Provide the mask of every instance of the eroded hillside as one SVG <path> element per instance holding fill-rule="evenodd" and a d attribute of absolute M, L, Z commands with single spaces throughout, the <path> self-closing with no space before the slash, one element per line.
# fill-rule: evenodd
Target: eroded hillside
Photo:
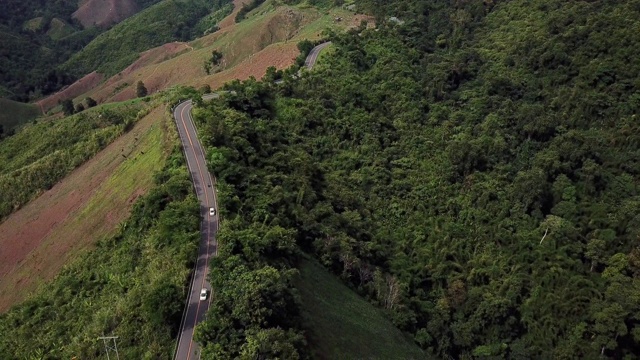
<path fill-rule="evenodd" d="M 135 97 L 135 84 L 142 80 L 151 93 L 165 89 L 175 85 L 186 85 L 198 87 L 206 85 L 216 88 L 233 79 L 261 78 L 268 67 L 275 66 L 278 70 L 290 66 L 299 52 L 296 46 L 297 42 L 303 39 L 318 39 L 325 28 L 343 29 L 356 27 L 364 20 L 372 21 L 371 18 L 341 9 L 318 10 L 312 7 L 287 6 L 283 5 L 272 6 L 268 3 L 248 14 L 246 21 L 237 24 L 233 21 L 237 10 L 220 22 L 220 30 L 190 42 L 172 42 L 140 53 L 132 63 L 102 83 L 91 82 L 91 87 L 87 88 L 85 79 L 71 86 L 71 90 L 44 99 L 39 102 L 46 112 L 56 106 L 59 100 L 75 97 L 75 102 L 80 102 L 88 95 L 100 103 L 126 100 Z M 211 53 L 215 50 L 221 52 L 223 56 L 222 64 L 207 74 L 204 64 L 211 58 Z M 340 22 L 334 21 L 337 17 L 342 18 Z M 241 5 L 243 1 L 238 1 L 236 5 Z"/>
<path fill-rule="evenodd" d="M 138 4 L 132 0 L 83 0 L 76 11 L 71 15 L 76 19 L 85 27 L 97 26 L 104 27 L 117 23 L 127 18 L 136 13 L 139 9 Z"/>

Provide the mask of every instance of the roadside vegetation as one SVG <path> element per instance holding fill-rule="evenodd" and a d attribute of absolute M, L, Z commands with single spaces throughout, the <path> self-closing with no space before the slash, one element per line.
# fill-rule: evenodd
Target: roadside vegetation
<path fill-rule="evenodd" d="M 121 186 L 131 187 L 137 171 L 149 171 L 160 168 L 154 174 L 151 188 L 134 203 L 129 218 L 120 224 L 112 236 L 103 235 L 89 251 L 79 251 L 54 280 L 43 285 L 26 300 L 0 315 L 0 359 L 46 358 L 59 358 L 106 359 L 103 342 L 96 340 L 100 336 L 112 334 L 118 336 L 118 350 L 121 357 L 136 359 L 170 359 L 174 351 L 189 283 L 189 275 L 195 263 L 199 238 L 200 206 L 195 196 L 180 146 L 177 131 L 154 123 L 145 138 L 144 153 L 117 169 L 75 221 L 90 213 L 103 212 L 104 202 Z M 179 87 L 166 92 L 163 101 L 173 102 L 189 93 Z"/>
<path fill-rule="evenodd" d="M 254 278 L 256 263 L 283 262 L 299 267 L 297 249 L 314 254 L 322 264 L 369 301 L 384 310 L 396 326 L 409 334 L 430 356 L 460 358 L 597 358 L 634 358 L 640 356 L 640 219 L 639 175 L 637 80 L 640 68 L 628 62 L 640 49 L 634 30 L 640 26 L 637 5 L 630 3 L 581 3 L 547 0 L 528 2 L 362 1 L 357 6 L 376 15 L 377 31 L 362 28 L 343 34 L 328 34 L 335 50 L 322 66 L 296 80 L 288 70 L 281 85 L 251 81 L 226 85 L 231 92 L 195 111 L 208 154 L 209 165 L 220 183 L 222 232 L 231 231 L 239 244 L 228 250 L 212 268 L 213 276 L 237 260 L 235 279 Z M 256 338 L 239 330 L 244 322 L 216 309 L 198 332 L 201 339 L 234 339 L 234 352 L 217 358 L 234 357 L 258 343 L 278 344 L 266 335 Z M 263 322 L 253 326 L 256 332 L 280 325 L 286 345 L 304 359 L 310 350 L 297 342 L 304 325 Z M 256 230 L 283 228 L 273 243 L 286 242 L 286 253 L 268 254 Z M 296 293 L 295 286 L 275 281 L 269 294 Z M 242 308 L 262 320 L 263 307 Z M 298 319 L 300 305 L 290 307 L 285 316 Z M 274 357 L 278 350 L 265 344 L 263 356 Z M 277 277 L 286 279 L 288 267 Z M 217 283 L 223 288 L 241 285 Z"/>
<path fill-rule="evenodd" d="M 105 147 L 124 132 L 129 131 L 138 120 L 149 112 L 149 104 L 142 102 L 118 106 L 97 107 L 78 114 L 54 121 L 44 121 L 26 126 L 15 135 L 0 141 L 0 221 L 13 212 L 44 191 L 51 188 L 54 184 Z"/>

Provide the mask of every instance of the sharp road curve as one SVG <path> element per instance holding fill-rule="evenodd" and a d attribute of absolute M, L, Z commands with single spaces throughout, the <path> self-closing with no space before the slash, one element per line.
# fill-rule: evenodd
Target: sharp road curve
<path fill-rule="evenodd" d="M 201 289 L 205 288 L 211 291 L 211 287 L 207 280 L 207 276 L 209 259 L 217 254 L 217 245 L 216 235 L 219 224 L 215 180 L 208 170 L 203 149 L 198 138 L 196 129 L 191 116 L 192 101 L 188 100 L 180 103 L 174 108 L 173 115 L 176 122 L 190 174 L 192 179 L 203 217 L 201 225 L 201 236 L 197 260 L 191 282 L 186 306 L 178 338 L 174 360 L 194 360 L 200 358 L 199 348 L 193 339 L 194 330 L 196 325 L 203 320 L 211 301 L 211 292 L 206 301 L 200 301 L 199 298 Z M 320 51 L 331 43 L 327 42 L 314 47 L 305 60 L 305 67 L 310 69 L 315 65 Z M 210 215 L 209 208 L 216 208 L 216 215 Z M 215 94 L 211 94 L 204 97 L 209 99 L 218 96 Z"/>
<path fill-rule="evenodd" d="M 325 42 L 314 47 L 310 52 L 305 60 L 304 66 L 308 69 L 311 70 L 315 64 L 320 53 L 324 48 L 331 44 L 331 42 Z"/>

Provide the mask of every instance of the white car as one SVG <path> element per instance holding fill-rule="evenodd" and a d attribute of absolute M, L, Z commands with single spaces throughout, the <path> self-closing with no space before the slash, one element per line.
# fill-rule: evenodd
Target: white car
<path fill-rule="evenodd" d="M 215 216 L 216 214 L 216 209 L 212 207 L 209 210 L 209 215 L 211 216 Z"/>
<path fill-rule="evenodd" d="M 199 297 L 201 301 L 206 300 L 208 296 L 208 290 L 205 288 L 203 288 L 200 293 L 200 297 Z"/>

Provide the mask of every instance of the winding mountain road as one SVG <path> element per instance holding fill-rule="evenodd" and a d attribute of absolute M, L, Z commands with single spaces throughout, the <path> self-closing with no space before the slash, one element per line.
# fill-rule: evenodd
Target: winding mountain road
<path fill-rule="evenodd" d="M 194 326 L 202 320 L 209 307 L 211 295 L 206 301 L 200 301 L 199 296 L 202 288 L 211 289 L 206 276 L 208 269 L 208 263 L 211 256 L 217 253 L 217 241 L 215 235 L 218 228 L 218 215 L 210 216 L 209 207 L 217 208 L 217 200 L 215 190 L 215 183 L 206 165 L 204 152 L 198 139 L 196 130 L 191 116 L 192 102 L 191 100 L 180 103 L 174 110 L 174 115 L 190 173 L 203 216 L 201 227 L 201 238 L 199 246 L 198 255 L 193 275 L 186 307 L 179 335 L 175 359 L 199 359 L 197 344 L 193 342 Z"/>
<path fill-rule="evenodd" d="M 325 48 L 331 44 L 331 42 L 326 42 L 316 46 L 312 49 L 308 55 L 305 60 L 304 66 L 308 69 L 311 70 L 317 61 L 317 59 L 321 51 Z"/>
<path fill-rule="evenodd" d="M 174 360 L 188 360 L 200 358 L 199 348 L 193 339 L 195 326 L 202 321 L 209 307 L 212 295 L 210 285 L 207 279 L 209 257 L 217 255 L 217 245 L 216 235 L 219 223 L 215 180 L 207 169 L 204 152 L 198 138 L 196 129 L 191 114 L 193 105 L 191 99 L 178 104 L 174 109 L 173 114 L 182 144 L 188 167 L 200 205 L 203 218 L 201 225 L 201 237 L 197 260 L 189 291 L 189 295 L 178 337 L 178 343 L 175 354 Z M 327 42 L 314 47 L 305 60 L 305 67 L 310 69 L 315 65 L 320 51 L 331 43 Z M 204 288 L 209 289 L 210 295 L 206 301 L 199 301 L 200 291 Z M 214 98 L 217 94 L 204 95 L 203 100 Z M 210 215 L 209 208 L 216 208 L 216 215 Z"/>

